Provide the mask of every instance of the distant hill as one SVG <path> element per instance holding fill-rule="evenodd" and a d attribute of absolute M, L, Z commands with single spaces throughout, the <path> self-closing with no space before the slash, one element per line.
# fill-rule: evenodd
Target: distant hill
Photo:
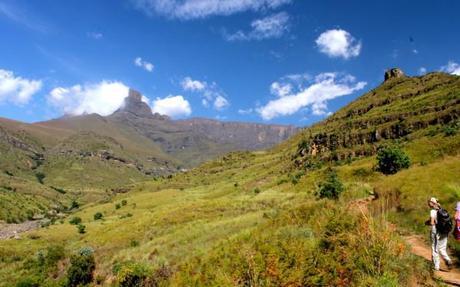
<path fill-rule="evenodd" d="M 119 191 L 120 187 L 151 178 L 170 174 L 193 167 L 201 163 L 231 151 L 244 150 L 252 150 L 268 148 L 292 136 L 298 129 L 292 126 L 268 125 L 249 123 L 225 122 L 205 119 L 173 120 L 166 116 L 152 113 L 150 107 L 142 101 L 141 93 L 131 90 L 123 106 L 110 116 L 105 117 L 95 114 L 76 116 L 66 116 L 48 121 L 29 124 L 0 118 L 0 151 L 2 155 L 0 170 L 8 187 L 17 190 L 16 196 L 29 193 L 27 184 L 18 185 L 16 181 L 29 181 L 46 195 L 51 187 L 65 191 L 58 194 L 60 196 L 74 197 L 86 201 L 108 196 L 112 193 Z M 51 196 L 46 197 L 54 203 L 56 192 L 51 189 Z"/>

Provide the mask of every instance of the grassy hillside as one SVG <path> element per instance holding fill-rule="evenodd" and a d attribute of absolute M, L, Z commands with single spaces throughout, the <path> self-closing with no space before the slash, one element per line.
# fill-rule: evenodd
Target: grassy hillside
<path fill-rule="evenodd" d="M 63 220 L 44 228 L 22 234 L 22 239 L 0 241 L 0 286 L 10 286 L 20 282 L 39 282 L 44 286 L 60 286 L 66 282 L 69 258 L 81 248 L 90 247 L 94 250 L 96 267 L 93 285 L 140 286 L 131 284 L 143 281 L 146 286 L 418 286 L 438 286 L 430 277 L 430 266 L 411 255 L 400 234 L 427 232 L 424 223 L 427 214 L 426 199 L 436 195 L 449 210 L 460 194 L 460 135 L 458 131 L 460 78 L 437 73 L 420 78 L 391 79 L 321 123 L 304 130 L 300 134 L 268 151 L 232 153 L 188 171 L 170 177 L 135 184 L 130 193 L 116 195 L 105 202 L 87 204 Z M 380 145 L 397 145 L 411 159 L 410 167 L 390 176 L 376 170 L 376 151 Z M 319 198 L 318 192 L 334 171 L 345 188 L 338 200 Z M 86 233 L 79 233 L 77 227 L 68 222 L 74 217 L 81 217 Z M 357 202 L 375 194 L 379 198 L 366 206 Z M 394 126 L 401 121 L 412 128 L 395 130 Z M 364 136 L 377 131 L 381 135 L 369 141 Z M 97 213 L 102 213 L 102 219 L 94 219 Z M 426 109 L 438 112 L 419 112 Z M 385 99 L 386 104 L 376 105 Z M 374 114 L 374 106 L 380 112 Z"/>

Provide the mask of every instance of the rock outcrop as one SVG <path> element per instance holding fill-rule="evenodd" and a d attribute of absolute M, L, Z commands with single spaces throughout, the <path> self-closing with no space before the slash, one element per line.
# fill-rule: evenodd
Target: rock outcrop
<path fill-rule="evenodd" d="M 405 77 L 405 75 L 403 71 L 401 69 L 397 68 L 391 68 L 386 71 L 384 76 L 384 80 L 387 81 L 394 78 L 400 78 Z"/>

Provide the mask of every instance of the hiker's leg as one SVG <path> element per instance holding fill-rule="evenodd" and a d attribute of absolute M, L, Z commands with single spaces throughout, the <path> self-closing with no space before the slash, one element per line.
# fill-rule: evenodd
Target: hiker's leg
<path fill-rule="evenodd" d="M 445 261 L 449 264 L 450 264 L 451 260 L 448 254 L 447 253 L 447 244 L 448 236 L 444 236 L 440 237 L 438 234 L 438 247 L 439 253 Z"/>
<path fill-rule="evenodd" d="M 432 260 L 434 265 L 434 269 L 437 270 L 441 269 L 440 268 L 440 260 L 438 250 L 438 239 L 436 234 L 432 232 L 430 234 L 431 238 L 432 248 Z"/>

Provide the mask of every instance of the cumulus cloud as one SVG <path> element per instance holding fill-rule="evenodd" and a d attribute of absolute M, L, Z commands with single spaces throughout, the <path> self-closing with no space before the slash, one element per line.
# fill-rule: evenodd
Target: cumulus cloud
<path fill-rule="evenodd" d="M 281 97 L 270 101 L 265 105 L 257 109 L 257 111 L 264 120 L 270 120 L 277 117 L 291 115 L 307 107 L 311 107 L 312 113 L 315 115 L 322 115 L 327 114 L 327 103 L 328 101 L 338 97 L 348 95 L 365 87 L 366 82 L 356 82 L 355 78 L 349 75 L 342 75 L 335 73 L 324 73 L 316 76 L 312 82 L 310 82 L 308 86 L 304 86 L 299 89 L 292 90 L 289 94 L 285 94 Z"/>
<path fill-rule="evenodd" d="M 245 32 L 240 30 L 232 34 L 228 34 L 224 33 L 225 40 L 231 41 L 246 40 L 246 41 L 253 40 L 260 40 L 272 38 L 280 38 L 283 34 L 289 30 L 289 16 L 286 12 L 282 12 L 275 14 L 271 15 L 264 18 L 254 20 L 251 24 L 251 31 Z"/>
<path fill-rule="evenodd" d="M 19 105 L 23 105 L 28 103 L 34 94 L 38 92 L 42 87 L 42 80 L 33 80 L 27 79 L 17 76 L 11 71 L 0 69 L 0 102 L 5 102 L 7 101 Z"/>
<path fill-rule="evenodd" d="M 460 77 L 460 64 L 457 63 L 453 61 L 449 61 L 447 65 L 441 67 L 441 71 L 451 74 L 455 75 L 459 75 Z"/>
<path fill-rule="evenodd" d="M 161 15 L 170 18 L 175 18 L 183 20 L 188 20 L 204 18 L 212 16 L 225 16 L 246 11 L 255 11 L 275 9 L 283 5 L 290 3 L 293 0 L 131 0 L 136 6 L 138 8 L 150 15 L 155 14 Z"/>
<path fill-rule="evenodd" d="M 322 33 L 316 40 L 316 43 L 320 51 L 330 57 L 336 58 L 341 57 L 347 59 L 358 56 L 360 53 L 362 45 L 360 41 L 358 41 L 348 32 L 344 30 L 340 29 L 332 29 Z"/>
<path fill-rule="evenodd" d="M 422 75 L 426 74 L 427 73 L 427 69 L 424 67 L 420 67 L 419 70 L 419 74 Z"/>
<path fill-rule="evenodd" d="M 189 102 L 181 95 L 173 96 L 171 95 L 164 98 L 158 98 L 152 101 L 152 111 L 160 114 L 167 115 L 173 118 L 178 118 L 186 116 L 189 116 L 192 112 Z"/>
<path fill-rule="evenodd" d="M 202 98 L 201 102 L 204 107 L 209 107 L 211 104 L 215 110 L 223 110 L 231 104 L 226 97 L 225 92 L 221 91 L 215 82 L 209 83 L 205 81 L 194 80 L 190 77 L 185 77 L 181 83 L 181 85 L 184 91 L 198 92 Z"/>
<path fill-rule="evenodd" d="M 151 63 L 142 59 L 141 57 L 136 57 L 134 60 L 134 65 L 140 67 L 149 72 L 152 72 L 154 68 L 154 65 Z"/>
<path fill-rule="evenodd" d="M 186 91 L 201 91 L 205 89 L 207 85 L 206 84 L 205 82 L 197 81 L 199 80 L 194 80 L 189 77 L 185 77 L 181 83 L 182 88 Z"/>
<path fill-rule="evenodd" d="M 48 103 L 50 104 L 65 114 L 76 115 L 95 113 L 105 116 L 110 115 L 123 105 L 125 99 L 128 95 L 129 88 L 121 82 L 102 81 L 101 83 L 82 85 L 76 85 L 69 87 L 58 87 L 53 89 L 47 97 Z"/>

